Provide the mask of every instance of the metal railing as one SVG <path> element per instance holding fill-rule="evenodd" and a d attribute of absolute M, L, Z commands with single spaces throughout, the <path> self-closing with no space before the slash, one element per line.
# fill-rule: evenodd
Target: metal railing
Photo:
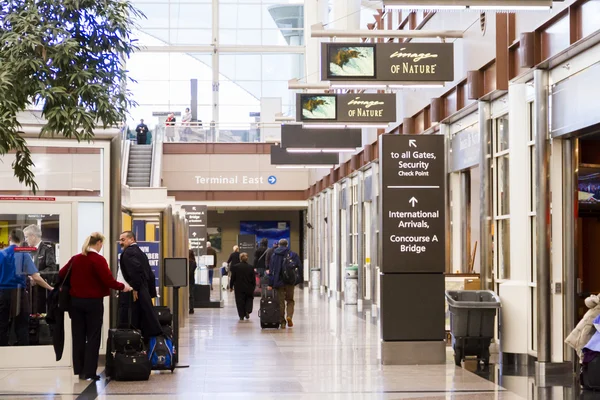
<path fill-rule="evenodd" d="M 277 129 L 281 127 L 281 122 L 261 123 L 214 123 L 204 124 L 201 122 L 185 122 L 172 125 L 168 124 L 160 124 L 155 127 L 154 132 L 156 137 L 154 140 L 167 143 L 258 143 L 264 140 L 262 135 L 266 129 Z"/>

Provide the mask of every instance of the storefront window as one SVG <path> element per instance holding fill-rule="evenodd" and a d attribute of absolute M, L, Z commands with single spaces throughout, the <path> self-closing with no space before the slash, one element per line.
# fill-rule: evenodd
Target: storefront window
<path fill-rule="evenodd" d="M 494 217 L 495 233 L 498 240 L 494 240 L 494 265 L 497 277 L 500 280 L 510 279 L 510 216 L 509 193 L 510 182 L 509 177 L 509 166 L 510 162 L 509 153 L 509 144 L 508 115 L 495 119 L 493 126 L 494 147 L 492 152 L 493 156 L 493 161 L 492 165 L 494 170 L 493 176 L 494 190 Z"/>
<path fill-rule="evenodd" d="M 38 272 L 47 283 L 54 287 L 58 280 L 58 272 L 61 264 L 59 240 L 59 214 L 0 214 L 0 250 L 8 252 L 11 243 L 16 244 L 13 256 L 4 255 L 0 279 L 3 289 L 0 290 L 0 346 L 31 345 L 51 345 L 53 329 L 46 320 L 48 291 L 32 280 L 31 276 Z"/>

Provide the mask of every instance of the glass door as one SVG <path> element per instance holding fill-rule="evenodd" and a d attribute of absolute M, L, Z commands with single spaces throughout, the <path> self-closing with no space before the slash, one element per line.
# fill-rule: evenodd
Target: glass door
<path fill-rule="evenodd" d="M 73 245 L 74 237 L 72 219 L 72 204 L 39 203 L 33 202 L 2 202 L 0 209 L 0 248 L 8 247 L 11 231 L 21 232 L 25 240 L 19 248 L 19 252 L 32 259 L 43 278 L 52 286 L 56 284 L 59 270 L 76 251 Z M 64 351 L 61 360 L 57 362 L 52 342 L 55 326 L 47 324 L 45 319 L 47 311 L 46 300 L 47 292 L 44 288 L 28 283 L 25 292 L 17 298 L 24 300 L 11 302 L 10 313 L 0 313 L 0 318 L 7 318 L 5 322 L 9 323 L 9 345 L 0 347 L 0 369 L 66 367 L 72 364 L 71 347 L 71 328 L 70 319 L 66 316 L 64 327 L 65 334 Z M 29 334 L 16 336 L 16 328 L 26 326 Z M 21 275 L 24 282 L 31 281 L 25 275 Z"/>

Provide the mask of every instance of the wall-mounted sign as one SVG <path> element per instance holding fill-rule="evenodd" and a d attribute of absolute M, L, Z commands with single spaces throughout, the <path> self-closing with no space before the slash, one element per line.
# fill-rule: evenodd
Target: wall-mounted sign
<path fill-rule="evenodd" d="M 306 122 L 365 123 L 387 123 L 396 121 L 396 94 L 320 94 L 298 93 L 296 102 L 297 106 L 296 120 Z"/>
<path fill-rule="evenodd" d="M 480 146 L 480 138 L 479 125 L 476 124 L 459 132 L 452 138 L 452 144 L 451 142 L 452 151 L 450 167 L 451 172 L 454 172 L 470 168 L 479 164 L 481 151 Z"/>
<path fill-rule="evenodd" d="M 383 273 L 443 273 L 445 269 L 446 230 L 445 225 L 445 162 L 444 135 L 398 135 L 386 134 L 381 136 L 380 144 L 381 180 L 381 233 L 382 253 L 381 268 Z"/>
<path fill-rule="evenodd" d="M 452 43 L 379 43 L 375 44 L 355 43 L 322 43 L 321 62 L 321 80 L 338 81 L 358 81 L 417 82 L 445 82 L 454 80 L 454 56 Z"/>

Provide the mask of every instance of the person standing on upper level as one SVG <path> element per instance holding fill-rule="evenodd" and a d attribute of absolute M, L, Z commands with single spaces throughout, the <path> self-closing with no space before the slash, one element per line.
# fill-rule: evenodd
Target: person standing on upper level
<path fill-rule="evenodd" d="M 176 119 L 173 113 L 170 113 L 165 121 L 166 133 L 165 135 L 168 142 L 174 142 L 175 140 L 175 127 Z"/>
<path fill-rule="evenodd" d="M 143 119 L 141 119 L 140 122 L 136 128 L 137 140 L 137 144 L 139 145 L 143 145 L 147 144 L 147 134 L 149 130 Z"/>

